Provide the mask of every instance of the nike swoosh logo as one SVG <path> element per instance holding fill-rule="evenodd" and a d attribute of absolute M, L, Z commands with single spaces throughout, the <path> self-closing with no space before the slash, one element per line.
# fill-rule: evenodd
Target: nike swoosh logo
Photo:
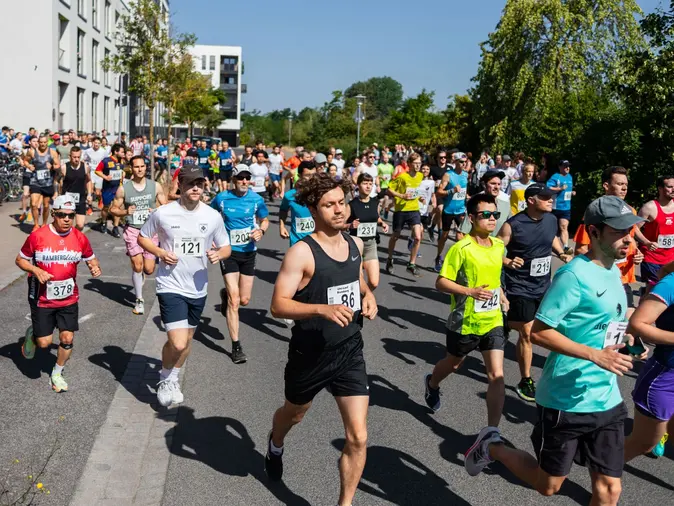
<path fill-rule="evenodd" d="M 604 291 L 600 293 L 597 291 L 596 295 L 598 296 L 596 297 L 601 297 L 605 294 L 607 290 L 604 290 Z"/>
<path fill-rule="evenodd" d="M 354 256 L 356 257 L 351 257 L 351 261 L 354 262 L 359 259 L 359 256 Z"/>

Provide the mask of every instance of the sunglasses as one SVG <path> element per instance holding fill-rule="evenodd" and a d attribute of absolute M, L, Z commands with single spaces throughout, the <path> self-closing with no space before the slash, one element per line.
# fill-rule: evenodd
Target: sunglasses
<path fill-rule="evenodd" d="M 475 216 L 479 219 L 489 219 L 492 217 L 496 220 L 500 219 L 501 213 L 502 212 L 496 211 L 483 211 L 475 214 Z"/>
<path fill-rule="evenodd" d="M 441 159 L 445 159 L 448 157 L 444 156 L 440 156 L 437 158 Z"/>
<path fill-rule="evenodd" d="M 241 176 L 236 176 L 236 179 L 240 181 L 249 181 L 253 178 L 252 177 L 251 175 L 245 175 Z"/>
<path fill-rule="evenodd" d="M 74 213 L 54 212 L 54 216 L 60 219 L 71 219 L 71 220 L 75 218 L 76 214 Z"/>
<path fill-rule="evenodd" d="M 368 159 L 375 159 L 375 156 L 368 156 Z"/>

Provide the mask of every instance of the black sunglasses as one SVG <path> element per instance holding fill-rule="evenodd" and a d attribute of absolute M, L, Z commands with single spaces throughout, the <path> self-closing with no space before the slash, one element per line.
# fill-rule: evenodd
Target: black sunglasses
<path fill-rule="evenodd" d="M 240 181 L 244 180 L 249 181 L 253 178 L 252 177 L 251 175 L 242 175 L 240 176 L 236 176 L 236 179 Z"/>
<path fill-rule="evenodd" d="M 74 219 L 76 215 L 75 213 L 74 213 L 54 212 L 54 216 L 61 219 Z"/>
<path fill-rule="evenodd" d="M 500 218 L 501 214 L 501 212 L 497 211 L 481 211 L 483 212 L 478 212 L 474 215 L 479 219 L 489 219 L 493 216 L 496 221 Z"/>

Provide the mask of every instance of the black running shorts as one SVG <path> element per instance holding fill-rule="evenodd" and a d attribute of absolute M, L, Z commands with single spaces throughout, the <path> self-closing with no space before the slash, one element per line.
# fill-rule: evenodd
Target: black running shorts
<path fill-rule="evenodd" d="M 461 334 L 448 330 L 446 333 L 446 345 L 447 353 L 456 357 L 464 357 L 471 353 L 475 349 L 479 348 L 480 352 L 486 351 L 497 350 L 503 351 L 505 347 L 506 338 L 503 327 L 502 326 L 492 329 L 484 335 L 468 334 Z"/>
<path fill-rule="evenodd" d="M 225 260 L 221 260 L 220 263 L 221 272 L 223 276 L 229 273 L 240 273 L 241 275 L 254 276 L 255 272 L 256 252 L 257 251 L 245 252 L 232 251 L 230 256 Z"/>

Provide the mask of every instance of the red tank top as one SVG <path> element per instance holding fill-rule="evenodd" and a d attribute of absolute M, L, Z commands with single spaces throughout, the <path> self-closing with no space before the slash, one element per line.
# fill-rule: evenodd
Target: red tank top
<path fill-rule="evenodd" d="M 659 265 L 664 265 L 674 261 L 674 213 L 666 214 L 657 200 L 654 201 L 658 211 L 655 220 L 647 223 L 643 226 L 642 231 L 645 237 L 649 240 L 658 243 L 658 249 L 651 251 L 643 246 L 639 246 L 644 255 L 644 262 L 653 263 Z"/>

